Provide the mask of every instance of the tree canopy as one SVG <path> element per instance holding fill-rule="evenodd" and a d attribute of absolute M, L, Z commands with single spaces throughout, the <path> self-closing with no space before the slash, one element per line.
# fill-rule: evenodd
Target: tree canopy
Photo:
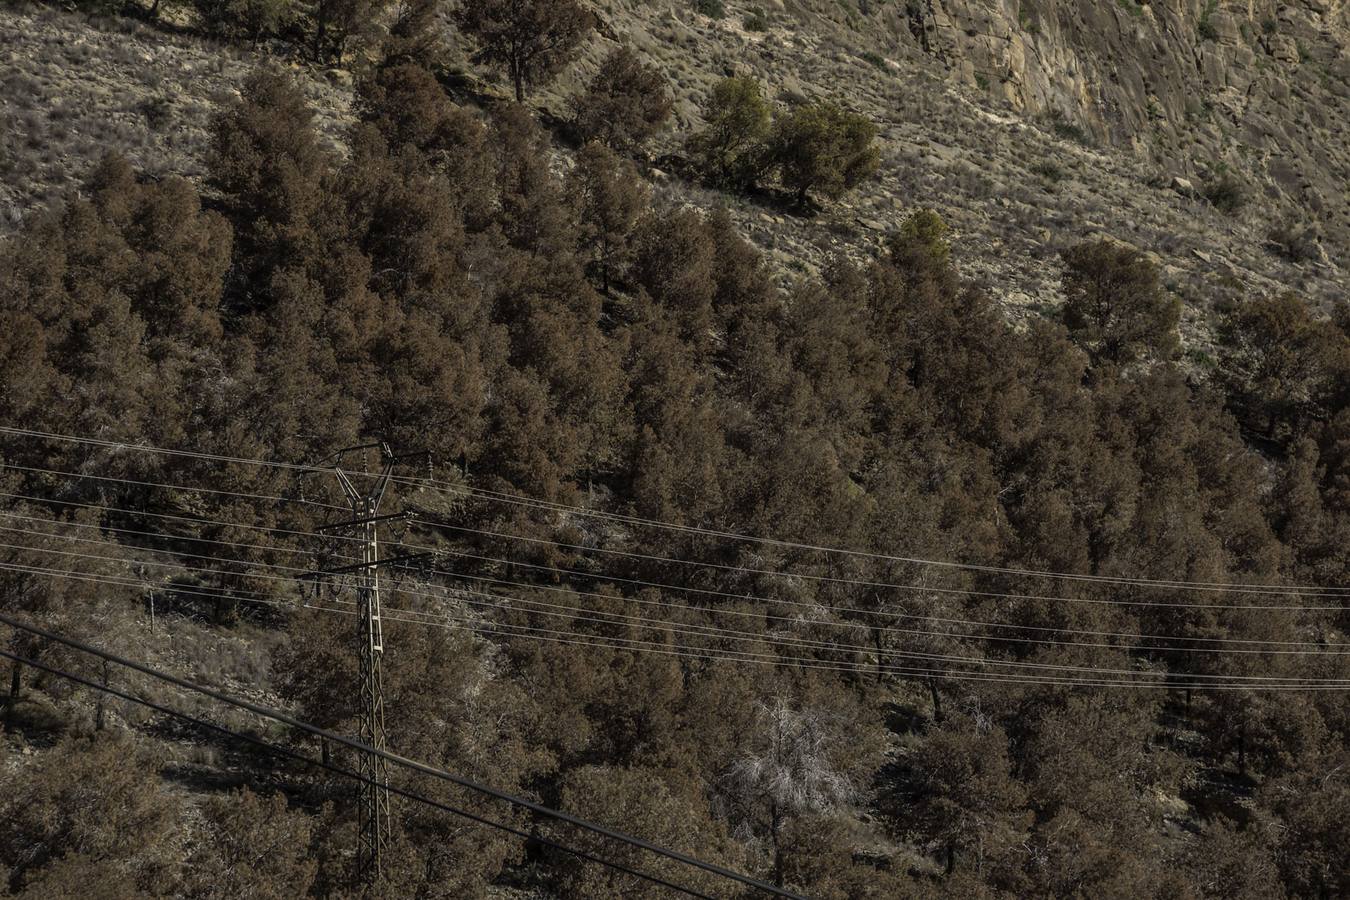
<path fill-rule="evenodd" d="M 335 482 L 296 469 L 373 440 L 423 452 L 390 489 L 384 551 L 436 552 L 426 569 L 388 572 L 383 672 L 392 749 L 812 896 L 1341 896 L 1350 726 L 1343 690 L 1265 690 L 1259 679 L 1349 679 L 1350 471 L 1346 313 L 1310 309 L 1294 295 L 1253 296 L 1225 313 L 1214 375 L 1179 355 L 1178 306 L 1144 252 L 1088 236 L 1065 236 L 1063 313 L 1016 321 L 960 270 L 964 249 L 933 209 L 901 214 L 880 246 L 837 256 L 819 275 L 779 269 L 738 225 L 738 213 L 667 202 L 621 153 L 599 141 L 562 147 L 522 104 L 460 105 L 440 86 L 408 24 L 395 53 L 362 73 L 344 154 L 325 149 L 303 93 L 285 72 L 261 68 L 215 116 L 205 185 L 147 175 L 110 155 L 80 188 L 0 242 L 0 420 L 39 435 L 0 435 L 0 491 L 9 534 L 0 553 L 0 610 L 220 686 L 258 694 L 316 724 L 352 733 L 359 718 L 350 592 L 293 578 L 352 552 L 315 534 L 344 512 Z M 0 750 L 0 850 L 7 893 L 65 897 L 96 884 L 114 896 L 341 896 L 351 889 L 352 783 L 13 665 Z M 506 889 L 621 898 L 645 891 L 631 875 L 402 799 L 397 801 L 385 895 L 476 898 Z M 728 178 L 759 173 L 774 116 L 754 82 L 731 80 L 695 147 Z M 833 175 L 796 156 L 776 177 L 823 197 L 869 168 L 870 130 L 827 107 L 802 107 L 781 121 L 841 168 Z M 408 789 L 522 831 L 647 869 L 652 862 L 430 779 L 407 775 Z M 67 650 L 6 627 L 0 647 L 96 682 L 106 673 Z M 353 753 L 212 709 L 231 725 L 342 768 Z M 652 870 L 706 893 L 725 893 L 725 882 L 662 861 Z M 178 694 L 118 672 L 118 687 L 177 704 Z M 460 6 L 491 25 L 520 4 Z M 519 68 L 521 85 L 546 75 L 565 54 Z"/>

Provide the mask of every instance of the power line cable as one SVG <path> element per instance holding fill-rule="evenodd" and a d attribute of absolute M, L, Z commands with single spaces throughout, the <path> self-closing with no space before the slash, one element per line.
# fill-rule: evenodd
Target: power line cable
<path fill-rule="evenodd" d="M 859 615 L 906 620 L 937 622 L 975 628 L 998 628 L 1011 630 L 1069 634 L 1139 641 L 1184 641 L 1188 642 L 1323 648 L 1312 652 L 1330 652 L 1322 641 L 1288 641 L 1119 632 L 996 622 L 898 612 L 893 610 L 844 607 L 736 592 L 715 592 L 716 596 L 745 601 L 791 606 L 850 615 Z M 48 503 L 122 514 L 307 537 L 314 538 L 314 532 L 268 527 L 215 519 L 168 515 L 109 505 L 89 504 L 28 495 L 0 492 L 0 496 L 38 503 Z M 152 532 L 0 512 L 4 516 L 81 528 L 91 528 L 160 538 L 303 554 L 313 552 L 280 546 L 252 544 L 161 532 Z M 498 584 L 606 598 L 611 596 L 572 588 L 427 568 L 426 574 Z M 936 632 L 889 627 L 883 629 L 888 632 L 957 637 L 996 641 L 1042 643 L 1134 649 L 1116 644 L 1072 641 L 1045 641 L 1023 637 L 1004 637 L 996 635 L 968 635 L 946 631 Z M 536 542 L 660 560 L 665 558 L 560 543 L 549 540 L 510 535 L 459 526 L 445 526 L 464 532 Z M 855 623 L 781 616 L 718 608 L 717 614 L 746 616 L 826 626 L 855 627 Z M 606 573 L 545 567 L 500 557 L 473 557 L 506 565 L 530 566 L 561 574 L 576 574 L 593 581 L 611 580 Z M 385 545 L 412 552 L 451 553 L 446 548 L 388 540 Z M 714 565 L 721 568 L 775 575 L 786 578 L 803 577 L 830 580 L 822 576 L 806 576 L 714 564 L 691 563 L 697 565 Z M 630 602 L 684 609 L 696 607 L 633 597 Z M 679 591 L 694 590 L 681 585 L 647 581 L 647 586 Z M 1136 648 L 1145 650 L 1168 649 L 1180 652 L 1210 652 L 1213 648 Z M 1014 596 L 981 591 L 981 595 L 1009 599 Z M 325 535 L 326 539 L 360 541 L 340 535 Z M 353 560 L 357 557 L 341 554 L 332 554 L 336 559 Z M 419 524 L 440 526 L 444 524 L 417 520 Z M 917 591 L 930 590 L 923 586 L 909 586 Z M 1250 651 L 1283 653 L 1278 650 Z M 1250 609 L 1240 605 L 1234 609 Z"/>
<path fill-rule="evenodd" d="M 855 652 L 902 659 L 913 659 L 967 666 L 987 666 L 1020 669 L 1076 671 L 1105 675 L 1137 675 L 1136 671 L 1090 666 L 1080 666 L 910 651 L 893 648 L 878 648 L 833 641 L 822 641 L 796 636 L 774 636 L 698 624 L 640 617 L 548 603 L 507 595 L 490 594 L 460 588 L 459 593 L 479 596 L 498 601 L 507 600 L 530 607 L 538 615 L 609 625 L 631 622 L 639 626 L 707 640 L 735 640 L 774 645 L 785 645 L 827 652 Z M 38 552 L 117 562 L 117 558 L 58 550 L 0 543 L 0 547 L 20 548 Z M 1255 682 L 1304 682 L 1310 679 L 1284 676 L 1227 676 L 1231 679 Z M 145 562 L 141 564 L 217 575 L 215 570 L 197 568 L 177 563 Z M 226 573 L 252 578 L 297 582 L 294 578 L 253 573 Z M 44 536 L 109 546 L 117 546 L 96 540 L 40 533 Z M 451 598 L 408 591 L 397 587 L 389 589 L 392 593 L 409 593 L 443 601 Z M 463 600 L 466 604 L 499 608 L 497 604 L 484 604 L 478 601 Z M 259 564 L 273 569 L 294 570 L 293 567 Z M 248 565 L 246 561 L 211 559 Z M 0 531 L 14 530 L 0 525 Z"/>
<path fill-rule="evenodd" d="M 1257 583 L 1207 582 L 1080 574 L 954 562 L 827 546 L 684 525 L 520 497 L 477 488 L 461 487 L 445 481 L 443 491 L 552 511 L 728 540 L 777 546 L 795 550 L 844 555 L 887 562 L 939 567 L 957 570 L 1022 577 L 1037 577 L 1162 589 L 1204 591 L 1225 593 L 1245 589 L 1252 593 L 1350 597 L 1350 588 L 1327 586 L 1264 585 Z M 422 484 L 421 480 L 394 478 L 399 483 Z"/>
<path fill-rule="evenodd" d="M 253 744 L 271 753 L 368 784 L 374 784 L 373 779 L 330 762 L 314 759 L 299 752 L 226 727 L 92 680 L 45 663 L 0 649 L 0 656 L 170 716 L 184 720 L 200 728 Z M 566 845 L 551 838 L 514 827 L 395 785 L 384 785 L 390 792 L 423 804 L 552 848 L 701 900 L 714 900 L 710 896 L 656 876 Z"/>
<path fill-rule="evenodd" d="M 1098 575 L 985 565 L 898 555 L 808 543 L 686 525 L 619 513 L 601 511 L 479 488 L 466 487 L 439 479 L 392 476 L 391 481 L 416 487 L 428 487 L 463 495 L 537 508 L 722 539 L 770 545 L 805 551 L 845 555 L 876 560 L 1023 577 L 1035 577 L 1184 590 L 1201 590 L 1226 592 L 1245 587 L 1255 592 L 1274 594 L 1324 594 L 1330 596 L 1350 596 L 1350 587 L 1250 584 Z M 128 449 L 140 452 L 166 454 L 305 471 L 327 471 L 317 467 L 259 459 L 252 459 L 169 449 L 143 444 L 126 444 L 0 425 L 0 433 Z M 375 477 L 377 473 L 354 470 L 348 473 Z"/>
<path fill-rule="evenodd" d="M 609 839 L 668 858 L 776 896 L 807 900 L 799 895 L 723 867 L 544 805 L 456 774 L 308 723 L 282 712 L 167 673 L 63 635 L 15 619 L 0 612 L 0 623 L 101 658 L 120 666 L 233 706 L 364 753 L 380 757 L 398 766 L 454 784 L 477 793 L 503 801 L 546 817 L 561 821 Z"/>
<path fill-rule="evenodd" d="M 312 538 L 316 536 L 313 530 L 290 529 L 195 516 L 167 514 L 107 504 L 96 504 L 25 494 L 0 491 L 0 497 L 31 503 L 84 509 L 200 525 L 209 525 L 275 534 Z M 339 534 L 324 534 L 325 540 L 364 543 L 363 539 Z M 4 464 L 0 464 L 1 472 Z"/>
<path fill-rule="evenodd" d="M 876 588 L 886 588 L 916 591 L 939 590 L 928 586 L 903 583 L 795 572 L 697 560 L 691 560 L 602 547 L 569 543 L 553 539 L 506 533 L 449 523 L 415 516 L 411 522 L 432 528 L 526 543 L 542 544 L 584 553 L 596 553 L 662 564 L 672 564 L 717 570 L 738 574 L 747 574 Z M 1063 600 L 1071 598 L 1011 594 L 969 589 L 944 588 L 945 592 L 979 596 Z M 1244 594 L 1269 594 L 1267 590 L 1244 587 L 1235 587 L 1225 593 Z M 1296 594 L 1296 596 L 1321 596 L 1314 594 Z"/>
<path fill-rule="evenodd" d="M 1296 610 L 1316 612 L 1322 611 L 1341 612 L 1345 604 L 1329 605 L 1242 604 L 1209 604 L 1075 597 L 990 591 L 876 581 L 759 569 L 741 569 L 749 573 L 756 573 L 785 578 L 797 578 L 875 588 L 887 588 L 915 592 L 1019 600 L 1145 607 L 1199 609 L 1234 609 L 1268 611 Z M 147 482 L 103 476 L 90 476 L 53 470 L 38 470 L 56 475 L 76 478 L 90 477 L 113 482 L 154 486 L 189 491 L 198 490 L 246 498 L 287 499 L 191 487 L 158 482 Z M 609 580 L 730 597 L 745 596 L 720 591 L 610 576 Z M 517 565 L 591 577 L 589 573 L 525 563 L 513 563 Z M 1297 596 L 1343 598 L 1341 594 L 1298 594 Z M 1274 592 L 1261 590 L 1239 591 L 1233 593 L 1269 594 Z M 475 557 L 488 561 L 504 562 L 496 557 Z M 668 558 L 650 557 L 657 561 L 671 562 Z M 420 549 L 415 545 L 399 544 L 410 549 Z M 332 509 L 341 509 L 327 504 L 315 504 Z M 436 550 L 440 548 L 423 547 L 422 550 Z M 1279 594 L 1285 596 L 1296 596 L 1296 594 Z M 459 556 L 469 556 L 459 551 Z M 310 503 L 314 501 L 293 501 Z"/>
<path fill-rule="evenodd" d="M 0 472 L 9 470 L 77 479 L 88 479 L 104 482 L 125 484 L 143 487 L 153 487 L 191 492 L 311 506 L 333 510 L 348 511 L 347 507 L 299 498 L 216 489 L 197 486 L 188 486 L 171 483 L 141 480 L 35 467 L 8 462 L 0 463 Z"/>
<path fill-rule="evenodd" d="M 255 549 L 271 553 L 282 553 L 312 556 L 316 555 L 314 550 L 293 548 L 275 544 L 265 545 L 186 535 L 132 529 L 95 523 L 88 523 L 54 519 L 4 511 L 0 511 L 0 518 L 13 519 L 85 529 L 95 529 L 99 531 L 155 538 L 163 540 L 206 544 L 236 548 Z M 195 553 L 185 553 L 163 548 L 148 548 L 138 544 L 117 542 L 117 546 L 212 559 L 217 557 L 205 557 Z M 340 554 L 329 554 L 335 559 L 346 561 L 357 560 L 356 556 Z M 32 534 L 51 534 L 33 530 Z"/>
<path fill-rule="evenodd" d="M 1065 640 L 902 628 L 891 625 L 880 626 L 857 620 L 827 620 L 721 607 L 701 607 L 631 596 L 617 598 L 629 603 L 708 613 L 719 616 L 732 616 L 794 624 L 853 629 L 863 628 L 883 633 L 965 639 L 1019 644 L 1024 643 L 1140 651 L 1197 652 L 1295 655 L 1350 654 L 1350 648 L 1342 650 L 1320 641 L 1281 641 L 1100 631 L 984 621 L 903 613 L 890 610 L 843 607 L 748 595 L 731 595 L 743 601 L 799 607 L 843 614 L 893 619 L 927 621 L 973 627 L 1110 637 L 1126 640 L 1185 641 L 1247 645 L 1241 648 L 1148 646 L 1085 641 Z M 572 587 L 520 581 L 435 569 L 423 570 L 428 574 L 479 582 L 612 600 L 617 596 Z M 1270 645 L 1274 647 L 1312 647 L 1318 649 L 1282 649 L 1254 648 L 1250 645 Z M 607 581 L 604 573 L 596 573 L 590 580 Z"/>
<path fill-rule="evenodd" d="M 555 643 L 586 646 L 729 663 L 741 663 L 868 675 L 877 674 L 1025 685 L 1071 687 L 1115 687 L 1137 689 L 1251 690 L 1276 692 L 1350 689 L 1350 684 L 1234 684 L 1224 680 L 1231 676 L 1140 672 L 1136 674 L 1167 679 L 1162 681 L 1145 681 L 1140 678 L 1105 679 L 1035 676 L 1022 676 L 1015 673 L 986 673 L 841 662 L 835 663 L 800 657 L 763 658 L 764 653 L 749 658 L 741 651 L 705 652 L 697 648 L 679 648 L 660 642 L 623 638 L 604 638 L 583 633 L 462 618 L 447 614 L 442 622 L 427 620 L 390 619 L 447 628 L 453 623 L 462 624 L 489 634 L 498 633 Z M 1220 679 L 1216 681 L 1187 681 L 1195 678 Z M 740 657 L 728 653 L 742 653 Z"/>
<path fill-rule="evenodd" d="M 1272 604 L 1216 604 L 1181 602 L 1162 602 L 1097 598 L 1071 597 L 978 591 L 930 586 L 906 586 L 908 590 L 929 593 L 1016 600 L 1138 607 L 1262 611 L 1310 612 L 1339 611 L 1344 610 L 1344 605 L 1316 606 Z M 678 585 L 612 575 L 605 575 L 604 580 L 660 589 L 676 590 L 734 599 L 750 599 L 746 595 L 706 588 Z M 596 578 L 594 574 L 585 571 L 518 561 L 448 549 L 439 552 L 466 558 L 583 577 Z M 873 586 L 890 587 L 898 586 L 869 583 Z M 849 582 L 856 584 L 870 584 L 866 582 Z"/>
<path fill-rule="evenodd" d="M 488 634 L 502 634 L 553 643 L 587 646 L 727 663 L 750 664 L 870 675 L 876 673 L 900 676 L 1047 686 L 1141 688 L 1145 689 L 1250 690 L 1272 691 L 1343 690 L 1339 684 L 1232 684 L 1225 682 L 1231 676 L 1141 672 L 1136 674 L 1171 680 L 1146 682 L 1137 678 L 1115 679 L 1059 678 L 1019 676 L 1014 673 L 975 673 L 941 669 L 899 667 L 895 665 L 822 661 L 816 658 L 761 654 L 705 648 L 674 647 L 665 643 L 624 638 L 605 638 L 583 633 L 494 622 L 446 613 L 430 614 L 406 610 L 393 610 L 385 613 L 385 620 L 444 628 L 463 626 Z M 66 570 L 49 570 L 0 564 L 0 571 L 11 570 L 91 582 L 124 585 L 128 583 Z M 292 608 L 297 605 L 278 601 L 230 597 L 225 598 Z M 303 608 L 350 615 L 356 611 L 304 604 Z M 355 606 L 354 601 L 336 601 L 351 606 Z M 1203 682 L 1190 680 L 1198 678 L 1211 679 Z"/>

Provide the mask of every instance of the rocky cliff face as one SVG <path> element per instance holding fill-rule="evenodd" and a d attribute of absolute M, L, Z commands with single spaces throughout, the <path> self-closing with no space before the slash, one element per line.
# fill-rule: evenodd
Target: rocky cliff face
<path fill-rule="evenodd" d="M 1223 166 L 1247 176 L 1254 191 L 1276 201 L 1285 215 L 1303 213 L 1319 222 L 1337 245 L 1346 245 L 1350 158 L 1350 4 L 1343 0 L 1152 0 L 910 0 L 885 12 L 894 33 L 913 42 L 959 79 L 1026 116 L 1060 116 L 1079 124 L 1099 139 L 1146 155 L 1171 168 L 1202 177 Z"/>
<path fill-rule="evenodd" d="M 530 102 L 565 117 L 568 99 L 619 39 L 662 69 L 675 95 L 677 116 L 655 152 L 679 154 L 713 82 L 730 72 L 754 73 L 781 104 L 828 98 L 866 114 L 879 126 L 884 162 L 876 178 L 817 217 L 804 218 L 759 200 L 715 192 L 657 171 L 653 175 L 659 196 L 705 208 L 725 205 L 786 281 L 817 269 L 836 253 L 863 258 L 915 207 L 934 207 L 953 225 L 966 276 L 984 282 L 1015 316 L 1053 310 L 1058 301 L 1058 250 L 1086 237 L 1107 235 L 1155 254 L 1167 284 L 1185 303 L 1184 335 L 1201 352 L 1215 299 L 1294 290 L 1323 303 L 1347 297 L 1350 229 L 1350 0 L 1155 0 L 724 0 L 728 13 L 717 20 L 697 13 L 693 0 L 592 0 L 604 23 L 577 63 Z M 150 172 L 200 173 L 207 120 L 217 98 L 228 95 L 258 57 L 119 20 L 86 20 L 55 9 L 0 12 L 0 84 L 0 233 L 80 179 L 103 150 L 116 149 Z M 340 146 L 349 119 L 349 77 L 300 69 L 328 139 Z M 1238 211 L 1221 210 L 1199 196 L 1222 172 L 1236 177 L 1249 201 Z M 448 63 L 492 91 L 494 73 L 474 66 L 452 32 Z M 1276 253 L 1269 236 L 1278 227 L 1301 235 L 1298 259 Z"/>
<path fill-rule="evenodd" d="M 668 197 L 697 205 L 730 205 L 738 221 L 787 273 L 814 268 L 834 253 L 864 253 L 911 208 L 933 206 L 955 227 L 969 275 L 985 282 L 1015 315 L 1053 309 L 1058 301 L 1058 250 L 1087 236 L 1110 236 L 1155 254 L 1169 286 L 1187 304 L 1185 334 L 1193 348 L 1203 349 L 1211 302 L 1292 289 L 1324 304 L 1346 296 L 1345 250 L 1350 244 L 1350 8 L 1348 0 L 1153 0 L 724 0 L 727 14 L 719 19 L 697 14 L 693 0 L 601 0 L 597 5 L 610 36 L 593 41 L 582 61 L 535 101 L 565 115 L 565 103 L 617 38 L 632 44 L 664 70 L 676 93 L 678 122 L 659 150 L 678 153 L 684 135 L 699 126 L 698 106 L 715 80 L 729 73 L 754 74 L 782 104 L 829 98 L 866 114 L 880 125 L 884 164 L 875 180 L 815 219 L 802 220 L 739 198 L 713 195 L 673 178 L 661 183 Z M 1236 185 L 1246 202 L 1221 208 L 1203 198 L 1208 190 L 1225 182 Z M 1274 231 L 1298 237 L 1299 251 L 1291 260 L 1270 237 Z"/>

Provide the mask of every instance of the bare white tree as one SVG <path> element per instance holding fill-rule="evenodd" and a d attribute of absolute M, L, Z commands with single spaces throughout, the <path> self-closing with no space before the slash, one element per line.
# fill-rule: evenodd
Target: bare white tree
<path fill-rule="evenodd" d="M 725 778 L 728 793 L 739 814 L 741 828 L 754 837 L 767 836 L 773 852 L 773 881 L 781 886 L 783 873 L 782 828 L 788 821 L 801 815 L 827 813 L 850 805 L 856 793 L 850 779 L 833 764 L 832 753 L 839 731 L 834 713 L 819 709 L 796 709 L 781 696 L 758 707 L 758 719 L 761 741 L 756 751 L 732 764 Z"/>

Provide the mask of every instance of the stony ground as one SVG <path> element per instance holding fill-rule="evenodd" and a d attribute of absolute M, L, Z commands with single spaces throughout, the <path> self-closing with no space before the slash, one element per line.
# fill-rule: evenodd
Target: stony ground
<path fill-rule="evenodd" d="M 912 48 L 867 31 L 856 18 L 835 21 L 808 11 L 767 4 L 768 29 L 747 31 L 743 20 L 754 4 L 733 0 L 719 21 L 699 15 L 683 0 L 601 0 L 602 29 L 578 63 L 530 102 L 547 112 L 566 115 L 566 102 L 620 37 L 665 71 L 678 101 L 675 119 L 653 154 L 679 153 L 685 137 L 699 126 L 698 105 L 716 79 L 733 72 L 754 73 L 784 104 L 828 98 L 867 114 L 880 125 L 884 161 L 878 176 L 844 200 L 809 218 L 769 199 L 724 195 L 656 169 L 657 196 L 702 207 L 727 206 L 750 237 L 768 253 L 781 280 L 816 271 L 837 253 L 866 257 L 910 210 L 934 207 L 952 224 L 965 274 L 986 284 L 1016 318 L 1053 309 L 1058 304 L 1058 251 L 1087 236 L 1108 235 L 1158 255 L 1168 286 L 1185 300 L 1187 337 L 1196 358 L 1203 356 L 1209 307 L 1219 297 L 1294 289 L 1321 300 L 1344 295 L 1345 276 L 1338 255 L 1291 265 L 1268 249 L 1272 210 L 1259 201 L 1230 216 L 1174 187 L 1174 173 L 1135 149 L 1082 143 L 1060 126 L 969 85 Z M 11 229 L 25 213 L 68 190 L 104 150 L 117 149 L 152 174 L 172 171 L 201 176 L 210 116 L 263 54 L 151 29 L 128 19 L 94 20 L 49 9 L 0 10 L 0 230 Z M 339 147 L 351 107 L 350 74 L 296 68 L 303 75 L 326 138 Z M 446 66 L 468 70 L 494 93 L 507 94 L 506 85 L 468 64 L 464 47 L 453 42 Z"/>
<path fill-rule="evenodd" d="M 148 28 L 131 18 L 93 19 L 48 8 L 0 9 L 0 231 L 11 230 L 28 211 L 51 203 L 80 180 L 91 165 L 107 151 L 117 150 L 150 175 L 175 173 L 197 178 L 202 174 L 211 115 L 221 100 L 237 95 L 238 85 L 257 60 L 256 54 Z M 343 134 L 351 93 L 319 75 L 305 80 L 319 114 L 320 129 L 335 145 Z"/>
<path fill-rule="evenodd" d="M 966 275 L 983 280 L 1017 317 L 1052 308 L 1058 303 L 1058 251 L 1087 236 L 1108 235 L 1158 255 L 1168 285 L 1185 299 L 1191 343 L 1204 344 L 1206 329 L 1200 327 L 1216 297 L 1294 289 L 1321 300 L 1344 295 L 1344 272 L 1332 257 L 1294 265 L 1271 252 L 1267 238 L 1274 216 L 1270 205 L 1256 200 L 1233 216 L 1175 188 L 1173 180 L 1188 173 L 1168 169 L 1132 148 L 1085 145 L 1048 118 L 1015 111 L 1012 104 L 968 85 L 924 55 L 882 35 L 868 34 L 858 21 L 831 22 L 801 9 L 769 11 L 767 31 L 747 31 L 744 18 L 759 3 L 731 1 L 725 18 L 715 20 L 695 14 L 684 4 L 615 0 L 600 4 L 611 31 L 659 63 L 676 88 L 678 118 L 659 151 L 677 153 L 683 137 L 698 126 L 697 104 L 716 79 L 733 72 L 756 74 L 778 100 L 830 99 L 867 114 L 882 127 L 883 165 L 876 179 L 817 217 L 806 219 L 766 205 L 710 192 L 677 179 L 663 179 L 660 191 L 670 198 L 699 205 L 728 204 L 741 224 L 786 272 L 815 269 L 835 253 L 866 254 L 909 210 L 935 207 L 954 228 Z M 536 101 L 558 112 L 613 41 L 597 39 L 583 62 Z"/>

